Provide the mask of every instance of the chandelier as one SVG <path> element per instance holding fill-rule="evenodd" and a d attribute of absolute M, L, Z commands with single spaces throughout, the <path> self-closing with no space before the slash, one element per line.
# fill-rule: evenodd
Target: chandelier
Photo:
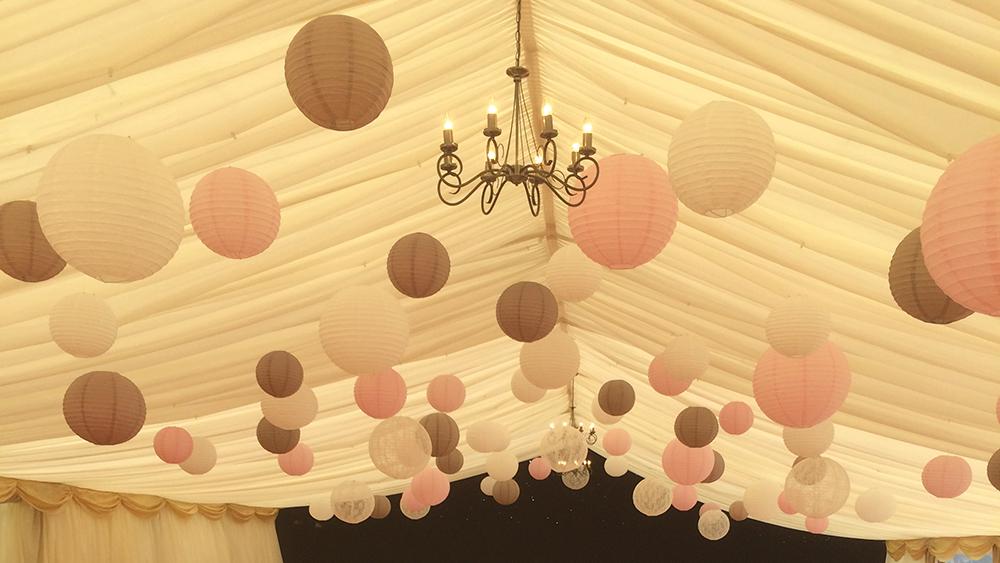
<path fill-rule="evenodd" d="M 536 217 L 540 211 L 542 189 L 548 189 L 566 205 L 576 207 L 583 203 L 587 191 L 599 178 L 599 166 L 592 156 L 597 153 L 592 142 L 592 126 L 589 122 L 583 123 L 581 144 L 573 143 L 570 162 L 565 171 L 558 170 L 555 138 L 559 135 L 553 124 L 552 107 L 546 103 L 542 109 L 541 130 L 538 135 L 544 144 L 539 148 L 530 110 L 525 102 L 522 83 L 529 75 L 528 69 L 520 65 L 521 48 L 520 43 L 521 0 L 517 0 L 516 10 L 515 65 L 506 69 L 506 74 L 513 80 L 514 90 L 510 124 L 505 145 L 497 140 L 503 134 L 497 123 L 497 107 L 491 103 L 487 111 L 487 122 L 482 134 L 486 137 L 485 165 L 474 176 L 463 181 L 464 165 L 457 153 L 458 145 L 454 140 L 453 125 L 450 119 L 446 119 L 443 130 L 443 142 L 440 146 L 441 154 L 437 162 L 438 184 L 438 195 L 445 204 L 456 206 L 468 200 L 481 188 L 481 210 L 485 216 L 492 211 L 504 187 L 510 184 L 523 186 L 531 214 Z M 591 165 L 591 171 L 584 175 L 585 164 Z"/>

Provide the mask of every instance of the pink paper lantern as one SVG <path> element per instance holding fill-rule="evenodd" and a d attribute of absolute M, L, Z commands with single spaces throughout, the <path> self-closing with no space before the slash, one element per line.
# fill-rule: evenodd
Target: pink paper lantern
<path fill-rule="evenodd" d="M 354 386 L 354 396 L 356 404 L 364 413 L 373 418 L 380 419 L 390 418 L 399 412 L 406 400 L 407 390 L 405 382 L 399 373 L 392 369 L 377 373 L 358 376 Z"/>
<path fill-rule="evenodd" d="M 791 515 L 796 514 L 796 509 L 792 506 L 783 490 L 778 497 L 778 505 L 781 511 L 786 514 Z"/>
<path fill-rule="evenodd" d="M 170 426 L 164 428 L 157 432 L 154 438 L 154 450 L 156 454 L 162 461 L 172 464 L 179 464 L 187 460 L 191 455 L 193 451 L 194 445 L 193 439 L 189 432 L 182 428 Z"/>
<path fill-rule="evenodd" d="M 413 477 L 410 487 L 411 492 L 415 500 L 421 504 L 427 506 L 436 506 L 445 500 L 450 492 L 450 483 L 445 475 L 435 466 L 429 466 Z"/>
<path fill-rule="evenodd" d="M 201 241 L 214 252 L 227 258 L 244 259 L 257 255 L 269 247 L 277 236 L 280 224 L 280 207 L 273 191 L 264 180 L 250 172 L 239 168 L 227 167 L 210 172 L 197 183 L 191 196 L 190 217 L 193 229 Z"/>
<path fill-rule="evenodd" d="M 421 502 L 414 496 L 411 485 L 407 485 L 400 498 L 400 505 L 401 509 L 412 513 L 420 512 L 429 506 Z"/>
<path fill-rule="evenodd" d="M 970 466 L 963 458 L 956 456 L 942 455 L 930 460 L 923 469 L 922 480 L 924 487 L 930 494 L 940 498 L 955 498 L 962 494 L 969 488 L 972 478 L 972 472 Z"/>
<path fill-rule="evenodd" d="M 1000 134 L 977 144 L 951 162 L 936 184 L 926 203 L 920 233 L 923 256 L 928 272 L 943 292 L 956 302 L 968 309 L 993 316 L 1000 316 Z"/>
<path fill-rule="evenodd" d="M 699 510 L 699 516 L 703 515 L 706 512 L 713 510 L 721 510 L 721 506 L 716 503 L 704 503 Z"/>
<path fill-rule="evenodd" d="M 550 474 L 552 469 L 548 461 L 543 457 L 536 457 L 530 461 L 528 467 L 529 473 L 535 480 L 545 480 Z"/>
<path fill-rule="evenodd" d="M 665 171 L 655 162 L 642 156 L 618 154 L 600 160 L 600 173 L 597 182 L 587 193 L 584 203 L 577 207 L 570 207 L 568 213 L 571 233 L 577 244 L 591 260 L 613 269 L 632 269 L 654 259 L 665 246 L 674 232 L 677 221 L 678 202 Z M 592 175 L 595 171 L 589 167 L 583 174 Z"/>
<path fill-rule="evenodd" d="M 453 375 L 447 374 L 435 377 L 430 383 L 427 389 L 427 395 L 428 401 L 432 407 L 441 412 L 451 412 L 459 408 L 464 402 L 466 394 L 466 390 L 464 385 L 459 378 Z"/>
<path fill-rule="evenodd" d="M 604 435 L 602 444 L 608 455 L 615 456 L 625 455 L 629 450 L 632 444 L 632 440 L 628 431 L 622 428 L 613 428 Z"/>
<path fill-rule="evenodd" d="M 701 482 L 710 475 L 715 463 L 715 456 L 711 447 L 690 448 L 677 440 L 672 440 L 664 449 L 661 460 L 662 466 L 667 476 L 676 483 L 682 485 L 694 485 Z"/>
<path fill-rule="evenodd" d="M 740 435 L 746 432 L 752 427 L 754 420 L 754 414 L 751 407 L 742 401 L 734 401 L 726 404 L 720 411 L 719 419 L 720 426 L 728 433 L 732 435 Z"/>
<path fill-rule="evenodd" d="M 808 531 L 815 534 L 823 533 L 828 528 L 829 521 L 827 517 L 818 518 L 808 517 L 805 521 L 805 526 Z"/>
<path fill-rule="evenodd" d="M 693 379 L 684 379 L 671 376 L 666 369 L 665 363 L 661 355 L 656 355 L 648 366 L 647 372 L 650 385 L 657 392 L 667 396 L 675 396 L 687 390 L 693 381 Z"/>
<path fill-rule="evenodd" d="M 786 357 L 769 348 L 758 361 L 753 378 L 753 391 L 756 400 L 763 413 L 780 425 L 795 428 L 805 428 L 813 426 L 831 417 L 843 403 L 850 389 L 851 377 L 846 357 L 835 344 L 827 342 L 814 352 L 804 357 Z"/>
<path fill-rule="evenodd" d="M 304 443 L 300 442 L 291 450 L 278 456 L 278 463 L 283 472 L 292 476 L 301 476 L 306 474 L 312 469 L 314 462 L 314 454 L 310 447 Z"/>
<path fill-rule="evenodd" d="M 678 485 L 673 488 L 672 495 L 672 506 L 680 511 L 685 511 L 689 510 L 695 506 L 697 502 L 697 491 L 693 486 L 687 485 Z"/>

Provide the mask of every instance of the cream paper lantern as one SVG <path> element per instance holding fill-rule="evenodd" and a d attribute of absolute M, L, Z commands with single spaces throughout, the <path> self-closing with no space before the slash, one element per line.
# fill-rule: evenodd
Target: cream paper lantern
<path fill-rule="evenodd" d="M 43 171 L 38 187 L 37 206 L 39 223 L 46 238 L 61 258 L 81 272 L 104 282 L 130 282 L 146 278 L 160 270 L 177 251 L 186 223 L 182 199 L 175 178 L 156 156 L 130 138 L 101 134 L 80 137 L 66 144 L 54 154 Z"/>
<path fill-rule="evenodd" d="M 536 402 L 544 397 L 546 390 L 536 386 L 526 379 L 520 369 L 516 369 L 512 375 L 510 386 L 513 395 L 520 401 L 524 403 L 532 403 Z"/>
<path fill-rule="evenodd" d="M 698 530 L 703 537 L 711 541 L 716 541 L 725 537 L 728 533 L 730 529 L 730 519 L 720 510 L 709 510 L 700 515 L 698 523 Z"/>
<path fill-rule="evenodd" d="M 510 480 L 516 475 L 519 466 L 517 458 L 513 453 L 507 452 L 494 452 L 487 456 L 485 464 L 488 475 L 498 482 Z"/>
<path fill-rule="evenodd" d="M 671 504 L 671 486 L 669 482 L 663 479 L 657 478 L 646 478 L 639 482 L 633 491 L 633 503 L 637 510 L 647 516 L 653 517 L 658 516 L 666 512 L 669 508 Z"/>
<path fill-rule="evenodd" d="M 183 462 L 179 464 L 179 468 L 192 475 L 202 475 L 214 468 L 217 462 L 217 452 L 215 446 L 209 439 L 201 437 L 193 437 L 193 447 L 191 455 Z"/>
<path fill-rule="evenodd" d="M 328 497 L 323 497 L 314 501 L 309 505 L 308 510 L 309 513 L 312 518 L 317 521 L 327 521 L 334 517 L 334 510 Z"/>
<path fill-rule="evenodd" d="M 424 517 L 429 513 L 430 507 L 428 506 L 412 507 L 400 502 L 400 510 L 403 515 L 409 519 L 414 520 L 418 520 Z"/>
<path fill-rule="evenodd" d="M 587 466 L 585 465 L 575 470 L 563 473 L 562 472 L 561 478 L 564 485 L 571 490 L 581 490 L 589 483 L 590 477 L 590 472 Z"/>
<path fill-rule="evenodd" d="M 710 352 L 701 339 L 691 335 L 682 335 L 671 340 L 658 357 L 665 372 L 672 378 L 679 380 L 690 381 L 702 376 L 709 367 L 710 357 Z"/>
<path fill-rule="evenodd" d="M 797 428 L 785 427 L 782 431 L 782 436 L 787 449 L 797 456 L 805 458 L 820 456 L 829 448 L 833 441 L 835 433 L 835 426 L 830 418 L 812 427 L 804 428 Z"/>
<path fill-rule="evenodd" d="M 480 488 L 484 495 L 488 496 L 492 496 L 493 492 L 493 488 L 496 482 L 494 478 L 490 476 L 486 476 L 481 480 L 480 484 Z"/>
<path fill-rule="evenodd" d="M 520 368 L 525 378 L 535 386 L 545 389 L 555 389 L 564 387 L 570 383 L 579 370 L 580 364 L 580 352 L 575 340 L 565 332 L 557 328 L 538 341 L 523 344 L 520 353 Z"/>
<path fill-rule="evenodd" d="M 65 352 L 76 357 L 86 358 L 95 357 L 107 352 L 116 340 L 118 329 L 118 321 L 114 313 L 105 301 L 95 295 L 86 293 L 77 293 L 65 297 L 56 303 L 49 316 L 49 328 L 53 341 Z"/>
<path fill-rule="evenodd" d="M 410 328 L 404 311 L 394 296 L 382 289 L 360 286 L 353 286 L 342 289 L 329 302 L 319 324 L 320 339 L 327 356 L 339 367 L 349 373 L 357 375 L 382 372 L 400 363 L 403 358 L 409 338 Z"/>
<path fill-rule="evenodd" d="M 771 520 L 777 518 L 782 514 L 778 505 L 778 498 L 782 492 L 782 485 L 773 481 L 759 480 L 750 484 L 744 492 L 743 505 L 750 517 L 759 521 Z"/>
<path fill-rule="evenodd" d="M 611 456 L 606 458 L 604 466 L 605 472 L 611 477 L 621 477 L 628 471 L 628 464 L 624 456 Z"/>
<path fill-rule="evenodd" d="M 785 497 L 797 512 L 811 518 L 825 518 L 838 511 L 847 501 L 850 491 L 850 483 L 847 473 L 840 464 L 828 458 L 820 457 L 809 457 L 794 465 L 786 479 L 784 491 Z"/>
<path fill-rule="evenodd" d="M 896 508 L 896 501 L 894 495 L 890 492 L 884 489 L 876 488 L 872 488 L 858 496 L 855 502 L 855 511 L 860 518 L 865 521 L 875 523 L 887 521 L 895 514 Z"/>
<path fill-rule="evenodd" d="M 541 454 L 549 462 L 554 472 L 563 473 L 580 468 L 586 459 L 588 448 L 584 434 L 577 428 L 565 424 L 563 425 L 550 425 L 550 429 L 544 434 L 540 442 L 539 449 Z"/>
<path fill-rule="evenodd" d="M 362 482 L 355 480 L 347 480 L 336 484 L 331 493 L 329 501 L 332 507 L 334 515 L 340 520 L 347 523 L 354 524 L 362 522 L 371 516 L 375 508 L 375 498 L 369 486 Z"/>
<path fill-rule="evenodd" d="M 396 416 L 383 421 L 376 426 L 369 439 L 369 454 L 376 468 L 389 477 L 400 479 L 406 479 L 414 476 L 426 466 L 430 459 L 432 447 L 431 440 L 424 427 L 414 420 L 406 417 Z"/>
<path fill-rule="evenodd" d="M 467 441 L 470 447 L 475 451 L 482 453 L 500 452 L 506 449 L 510 443 L 510 436 L 506 427 L 499 422 L 487 420 L 474 423 L 467 430 Z"/>
<path fill-rule="evenodd" d="M 300 429 L 313 421 L 318 413 L 318 400 L 313 390 L 307 386 L 303 385 L 292 395 L 282 398 L 268 396 L 261 400 L 261 410 L 263 417 L 275 426 L 282 429 L 289 430 Z"/>
<path fill-rule="evenodd" d="M 773 309 L 766 320 L 765 329 L 767 340 L 776 351 L 785 356 L 794 357 L 806 356 L 815 351 L 828 340 L 831 330 L 831 321 L 829 312 L 823 308 L 814 300 L 804 296 L 795 296 L 786 300 Z"/>
<path fill-rule="evenodd" d="M 598 288 L 601 282 L 602 274 L 602 267 L 589 259 L 577 245 L 568 245 L 557 250 L 551 257 L 545 268 L 546 284 L 558 300 L 570 302 L 577 302 L 589 298 Z"/>
<path fill-rule="evenodd" d="M 621 420 L 622 416 L 613 416 L 606 413 L 603 410 L 600 406 L 599 401 L 597 396 L 595 396 L 592 403 L 592 415 L 596 421 L 604 425 L 612 425 L 617 423 Z"/>
<path fill-rule="evenodd" d="M 745 210 L 763 194 L 773 175 L 776 157 L 774 136 L 766 122 L 753 110 L 741 104 L 728 101 L 713 101 L 703 106 L 684 119 L 675 132 L 668 149 L 668 169 L 671 182 L 679 200 L 696 213 L 710 217 L 725 217 Z"/>

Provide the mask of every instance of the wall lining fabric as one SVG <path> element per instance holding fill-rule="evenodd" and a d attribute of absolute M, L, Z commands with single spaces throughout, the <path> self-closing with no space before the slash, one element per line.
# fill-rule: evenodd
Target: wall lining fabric
<path fill-rule="evenodd" d="M 886 545 L 888 557 L 887 561 L 924 561 L 926 556 L 930 555 L 938 560 L 945 561 L 949 560 L 959 553 L 963 553 L 971 559 L 976 560 L 992 553 L 994 561 L 1000 561 L 1000 537 L 994 536 L 975 536 L 977 537 L 892 540 L 886 541 Z"/>

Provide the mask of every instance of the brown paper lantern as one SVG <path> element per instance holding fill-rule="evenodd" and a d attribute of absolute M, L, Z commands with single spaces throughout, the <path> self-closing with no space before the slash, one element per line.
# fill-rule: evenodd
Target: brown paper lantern
<path fill-rule="evenodd" d="M 890 262 L 888 277 L 890 290 L 895 301 L 902 310 L 911 316 L 923 322 L 937 324 L 948 324 L 972 315 L 972 311 L 955 302 L 942 291 L 930 275 L 924 262 L 921 245 L 919 226 L 905 236 L 897 247 Z"/>
<path fill-rule="evenodd" d="M 0 269 L 15 279 L 26 282 L 39 282 L 52 278 L 63 270 L 65 262 L 55 251 L 44 236 L 40 226 L 35 201 L 11 201 L 0 206 Z"/>
<path fill-rule="evenodd" d="M 389 515 L 392 507 L 391 503 L 387 497 L 380 495 L 374 496 L 375 506 L 371 516 L 374 519 L 382 519 Z"/>
<path fill-rule="evenodd" d="M 991 457 L 987 466 L 987 475 L 990 482 L 994 487 L 1000 490 L 1000 450 L 997 450 Z"/>
<path fill-rule="evenodd" d="M 718 433 L 718 423 L 716 417 L 712 411 L 704 407 L 687 407 L 680 412 L 675 420 L 674 429 L 675 435 L 680 442 L 689 447 L 698 448 L 706 446 L 712 442 Z"/>
<path fill-rule="evenodd" d="M 498 504 L 507 506 L 512 504 L 519 498 L 520 490 L 519 486 L 516 481 L 512 480 L 497 481 L 493 486 L 492 495 Z"/>
<path fill-rule="evenodd" d="M 267 451 L 276 454 L 282 454 L 291 451 L 299 443 L 300 435 L 300 430 L 296 429 L 290 430 L 283 429 L 276 426 L 264 418 L 261 418 L 257 426 L 256 433 L 257 439 L 262 448 Z"/>
<path fill-rule="evenodd" d="M 508 337 L 521 342 L 535 342 L 547 336 L 553 329 L 558 319 L 558 304 L 553 294 L 547 287 L 535 282 L 518 282 L 508 287 L 501 295 L 496 304 L 496 316 L 499 326 Z"/>
<path fill-rule="evenodd" d="M 297 358 L 289 352 L 283 351 L 273 351 L 261 357 L 256 367 L 256 377 L 258 384 L 265 392 L 274 397 L 283 398 L 292 395 L 301 387 L 303 380 L 303 367 Z"/>
<path fill-rule="evenodd" d="M 415 298 L 424 298 L 435 294 L 443 287 L 449 278 L 451 265 L 449 255 L 445 247 L 434 236 L 418 232 L 407 235 L 400 239 L 392 246 L 387 259 L 387 269 L 390 280 L 396 289 L 405 295 Z"/>
<path fill-rule="evenodd" d="M 425 416 L 419 421 L 429 435 L 431 442 L 431 455 L 435 457 L 443 456 L 455 450 L 459 441 L 459 428 L 456 422 L 447 414 L 437 412 Z"/>
<path fill-rule="evenodd" d="M 715 458 L 714 466 L 710 474 L 701 482 L 706 483 L 712 483 L 721 478 L 725 470 L 725 461 L 722 455 L 717 451 L 713 451 Z"/>
<path fill-rule="evenodd" d="M 451 475 L 458 473 L 462 468 L 464 464 L 464 456 L 459 449 L 453 449 L 445 455 L 436 458 L 436 465 L 441 472 Z"/>
<path fill-rule="evenodd" d="M 296 33 L 286 52 L 284 68 L 286 85 L 295 104 L 306 117 L 321 127 L 341 131 L 355 130 L 373 121 L 386 106 L 393 88 L 393 64 L 386 45 L 378 33 L 363 21 L 344 15 L 324 15 L 312 20 Z"/>
<path fill-rule="evenodd" d="M 146 413 L 146 406 L 143 395 L 133 382 L 118 373 L 106 371 L 94 371 L 81 376 L 74 380 L 68 388 L 63 398 L 63 411 L 64 417 L 71 430 L 83 439 L 98 445 L 111 445 L 123 443 L 129 440 L 139 432 L 144 424 Z"/>
<path fill-rule="evenodd" d="M 735 501 L 730 505 L 729 512 L 730 518 L 734 521 L 741 521 L 745 520 L 749 516 L 747 511 L 742 501 Z"/>
<path fill-rule="evenodd" d="M 634 390 L 630 384 L 623 380 L 613 380 L 604 383 L 600 389 L 598 396 L 598 401 L 601 408 L 604 412 L 612 416 L 621 416 L 627 413 L 633 408 L 635 401 L 635 394 Z"/>

